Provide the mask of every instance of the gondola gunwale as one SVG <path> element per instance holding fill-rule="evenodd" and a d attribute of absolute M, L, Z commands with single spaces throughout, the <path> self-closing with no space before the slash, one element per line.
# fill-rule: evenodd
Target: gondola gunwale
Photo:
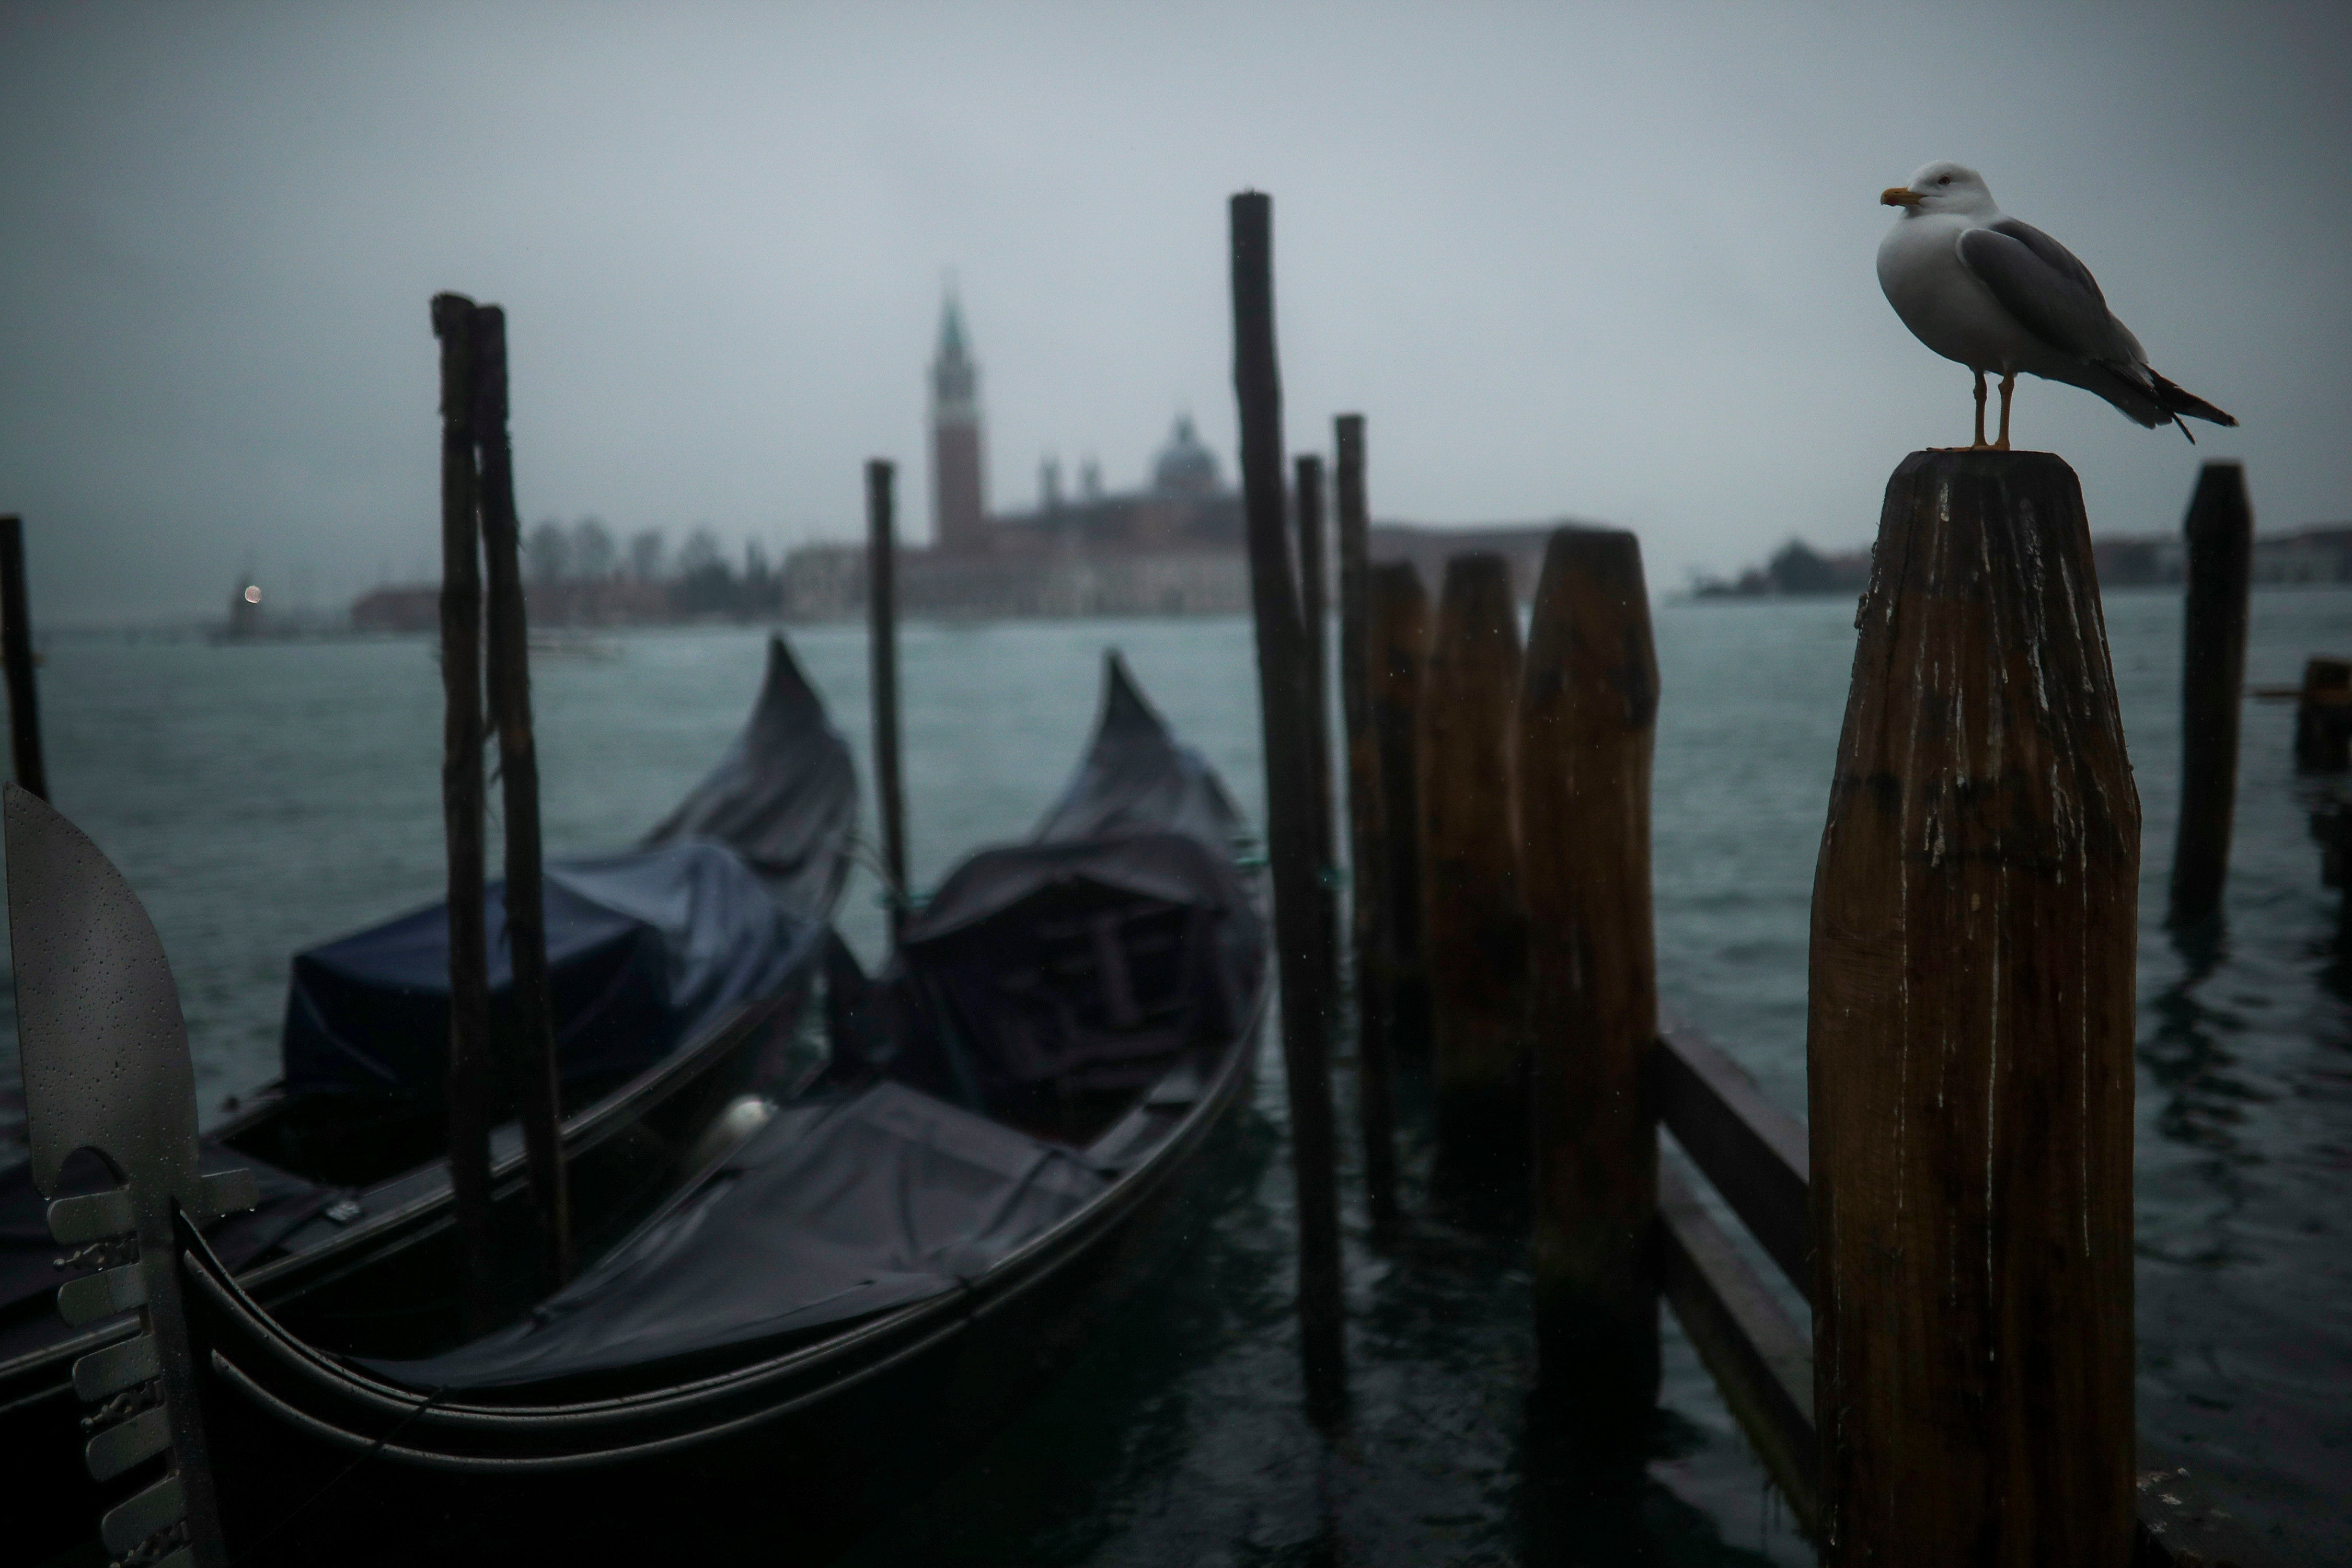
<path fill-rule="evenodd" d="M 680 1384 L 595 1400 L 531 1405 L 452 1401 L 366 1375 L 284 1331 L 205 1250 L 190 1247 L 184 1264 L 207 1297 L 273 1358 L 319 1392 L 429 1429 L 461 1428 L 513 1434 L 654 1421 L 845 1362 L 876 1343 L 922 1331 L 929 1320 L 946 1318 L 940 1328 L 767 1410 L 762 1419 L 780 1417 L 837 1391 L 842 1392 L 1007 1307 L 1087 1254 L 1093 1242 L 1156 1196 L 1240 1098 L 1272 987 L 1262 979 L 1248 1018 L 1223 1050 L 1220 1067 L 1200 1096 L 1143 1157 L 1096 1198 L 1011 1252 L 962 1288 L 859 1322 L 813 1344 Z M 421 1457 L 441 1451 L 393 1447 L 305 1412 L 304 1425 L 344 1446 L 425 1468 L 463 1470 L 485 1466 L 512 1474 L 518 1460 L 442 1454 L 438 1462 Z M 268 1408 L 296 1408 L 265 1389 L 216 1346 L 210 1356 L 236 1390 Z M 697 1438 L 661 1439 L 663 1452 L 686 1441 L 713 1441 L 757 1422 L 731 1416 Z M 584 1461 L 550 1457 L 545 1468 L 566 1468 Z M 614 1463 L 637 1451 L 635 1447 L 607 1450 Z M 1197 1071 L 1188 1060 L 1170 1071 Z"/>
<path fill-rule="evenodd" d="M 242 1271 L 238 1279 L 246 1288 L 282 1298 L 334 1282 L 344 1266 L 356 1266 L 425 1242 L 454 1223 L 446 1160 L 435 1160 L 409 1168 L 360 1191 L 362 1194 L 432 1177 L 420 1191 L 392 1207 L 370 1212 L 328 1239 Z M 691 1078 L 724 1068 L 732 1050 L 790 1005 L 806 1000 L 794 993 L 780 993 L 740 1003 L 703 1032 L 622 1086 L 564 1121 L 561 1134 L 566 1160 L 577 1159 L 638 1125 L 673 1093 L 691 1091 Z M 136 1334 L 136 1321 L 122 1317 L 0 1363 L 0 1386 L 54 1361 L 64 1373 L 72 1359 Z M 493 1200 L 512 1195 L 525 1180 L 527 1155 L 520 1144 L 493 1159 L 490 1169 Z M 0 1415 L 71 1386 L 68 1373 L 0 1405 Z"/>

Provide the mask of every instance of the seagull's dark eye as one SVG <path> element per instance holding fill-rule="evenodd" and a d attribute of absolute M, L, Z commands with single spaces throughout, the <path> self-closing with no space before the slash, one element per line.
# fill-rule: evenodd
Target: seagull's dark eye
<path fill-rule="evenodd" d="M 1951 182 L 1951 176 L 1948 175 L 1939 176 L 1937 183 L 1940 185 L 1948 185 Z"/>

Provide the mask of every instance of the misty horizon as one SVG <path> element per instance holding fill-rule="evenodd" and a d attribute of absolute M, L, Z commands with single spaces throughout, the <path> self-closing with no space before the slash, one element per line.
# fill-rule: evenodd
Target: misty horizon
<path fill-rule="evenodd" d="M 2242 429 L 2144 432 L 2080 391 L 2027 379 L 2017 395 L 2017 444 L 2060 453 L 2081 473 L 2095 532 L 2175 530 L 2200 461 L 2242 458 L 2265 534 L 2352 517 L 2343 256 L 2352 252 L 2348 19 L 2339 9 L 1904 12 L 1203 7 L 1146 13 L 1024 7 L 284 10 L 14 5 L 0 8 L 0 83 L 18 114 L 0 170 L 11 234 L 0 312 L 0 508 L 26 516 L 37 626 L 215 615 L 240 574 L 317 607 L 437 571 L 436 361 L 426 301 L 446 288 L 508 310 L 518 498 L 526 522 L 598 517 L 615 538 L 709 528 L 731 559 L 859 535 L 863 462 L 896 459 L 909 542 L 929 539 L 923 376 L 951 274 L 982 373 L 992 510 L 1030 505 L 1042 460 L 1099 459 L 1107 489 L 1133 485 L 1181 412 L 1234 478 L 1225 198 L 1247 187 L 1272 195 L 1287 446 L 1328 453 L 1334 414 L 1365 415 L 1373 514 L 1428 525 L 1591 519 L 1637 531 L 1654 591 L 1736 572 L 1793 536 L 1832 552 L 1867 542 L 1887 474 L 1907 450 L 1967 440 L 1969 374 L 1915 342 L 1877 289 L 1878 190 L 1947 155 L 1983 170 L 2000 204 L 2081 255 L 2162 373 L 2239 416 Z"/>

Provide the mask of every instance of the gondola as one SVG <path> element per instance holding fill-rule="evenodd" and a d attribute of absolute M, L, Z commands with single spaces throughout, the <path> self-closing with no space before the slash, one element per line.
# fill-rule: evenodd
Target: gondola
<path fill-rule="evenodd" d="M 752 715 L 714 768 L 629 854 L 550 866 L 547 903 L 565 1116 L 562 1129 L 579 1246 L 590 1257 L 638 1224 L 741 1129 L 741 1107 L 823 1067 L 822 1016 L 812 1013 L 831 919 L 847 872 L 857 792 L 848 749 L 781 638 L 773 638 Z M 312 1342 L 344 1352 L 416 1353 L 454 1344 L 462 1332 L 447 1164 L 439 1155 L 438 1073 L 446 1041 L 446 911 L 438 905 L 297 955 L 289 992 L 285 1074 L 201 1140 L 200 1167 L 253 1173 L 257 1204 L 206 1226 L 206 1249 L 244 1294 Z M 58 1255 L 28 1165 L 0 1174 L 0 1449 L 15 1457 L 0 1492 L 10 1545 L 37 1558 L 87 1535 L 99 1495 L 72 1450 L 79 1407 L 69 1375 L 76 1360 L 130 1340 L 136 1327 L 117 1315 L 77 1330 L 57 1314 Z M 509 1121 L 492 1132 L 494 1222 L 504 1235 L 528 1222 L 520 1131 Z M 488 894 L 495 989 L 504 989 L 501 888 Z M 499 1286 L 511 1310 L 530 1286 L 520 1271 Z"/>
<path fill-rule="evenodd" d="M 184 1329 L 150 1309 L 161 1371 L 144 1412 L 157 1478 L 119 1513 L 108 1546 L 223 1540 L 237 1561 L 544 1560 L 756 1552 L 761 1563 L 818 1562 L 972 1448 L 1164 1255 L 1171 1204 L 1242 1098 L 1269 985 L 1261 892 L 1238 849 L 1241 822 L 1207 763 L 1167 731 L 1114 658 L 1095 741 L 1069 789 L 1030 841 L 973 855 L 905 922 L 893 963 L 869 984 L 838 946 L 827 964 L 832 1055 L 823 1080 L 763 1110 L 757 1126 L 580 1278 L 509 1328 L 436 1356 L 334 1354 L 291 1331 L 221 1263 L 187 1212 L 215 1199 L 184 1176 L 177 1205 L 141 1194 L 58 1216 L 68 1237 L 139 1229 L 138 1276 L 169 1280 Z M 7 809 L 12 904 L 68 864 L 88 879 L 107 872 L 46 808 L 11 793 Z M 63 977 L 19 957 L 27 994 Z M 55 1049 L 27 1005 L 26 1056 Z"/>

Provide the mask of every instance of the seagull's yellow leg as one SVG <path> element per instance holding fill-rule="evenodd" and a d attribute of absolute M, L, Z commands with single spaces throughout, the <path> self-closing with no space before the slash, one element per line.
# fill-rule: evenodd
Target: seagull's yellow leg
<path fill-rule="evenodd" d="M 1999 435 L 1994 444 L 1995 450 L 2010 450 L 2010 425 L 2011 400 L 2015 381 L 2014 373 L 2006 373 L 2001 378 L 1999 385 L 2000 398 Z M 1981 428 L 1979 425 L 1979 440 L 1981 440 Z"/>
<path fill-rule="evenodd" d="M 1974 372 L 1975 426 L 1971 450 L 1986 449 L 1988 445 L 1985 435 L 1985 417 L 1987 400 L 1987 388 L 1984 372 L 1980 369 Z"/>

